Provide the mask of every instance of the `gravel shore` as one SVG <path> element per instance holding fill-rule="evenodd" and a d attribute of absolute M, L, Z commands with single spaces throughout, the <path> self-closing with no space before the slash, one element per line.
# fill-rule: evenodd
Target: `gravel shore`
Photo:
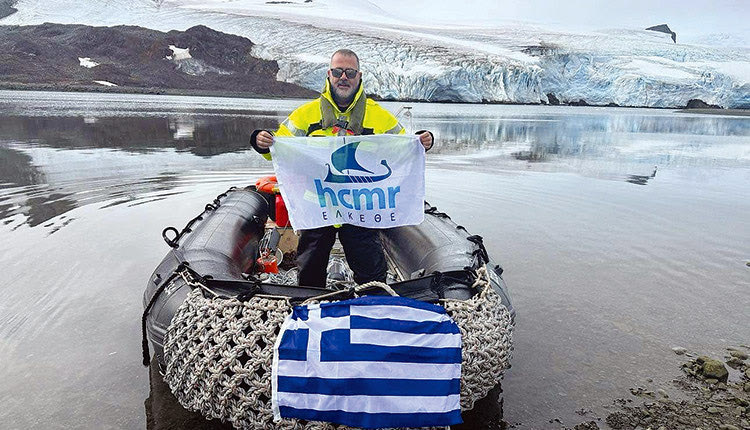
<path fill-rule="evenodd" d="M 684 348 L 676 347 L 672 349 L 675 354 L 683 356 L 687 359 L 682 366 L 684 375 L 673 380 L 668 384 L 657 384 L 650 378 L 647 383 L 630 388 L 630 396 L 614 400 L 612 405 L 615 410 L 606 417 L 588 417 L 590 411 L 582 410 L 578 414 L 591 418 L 572 427 L 560 427 L 564 429 L 589 430 L 608 428 L 619 430 L 649 429 L 654 430 L 670 430 L 691 429 L 750 430 L 750 363 L 748 359 L 750 347 L 745 344 L 734 347 L 727 347 L 725 356 L 720 359 L 706 356 L 697 356 Z"/>

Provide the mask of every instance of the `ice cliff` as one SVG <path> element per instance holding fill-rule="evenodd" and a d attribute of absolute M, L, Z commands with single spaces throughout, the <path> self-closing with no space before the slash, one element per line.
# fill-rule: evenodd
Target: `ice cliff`
<path fill-rule="evenodd" d="M 255 43 L 254 55 L 279 61 L 278 79 L 316 90 L 321 88 L 330 53 L 341 47 L 349 47 L 360 54 L 367 91 L 383 98 L 440 101 L 521 103 L 576 102 L 582 100 L 589 104 L 606 105 L 668 107 L 684 106 L 691 98 L 726 107 L 750 108 L 750 48 L 733 46 L 674 44 L 669 35 L 645 30 L 612 30 L 582 33 L 561 32 L 522 24 L 506 25 L 501 27 L 473 26 L 469 23 L 451 26 L 421 26 L 403 22 L 367 1 L 316 0 L 312 2 L 266 2 L 261 0 L 211 1 L 175 0 L 170 1 L 110 0 L 104 9 L 94 0 L 20 0 L 16 5 L 18 12 L 0 20 L 0 24 L 37 24 L 45 21 L 97 25 L 132 24 L 164 31 L 202 24 L 220 31 L 246 36 Z M 358 20 L 344 22 L 327 18 L 341 7 Z"/>

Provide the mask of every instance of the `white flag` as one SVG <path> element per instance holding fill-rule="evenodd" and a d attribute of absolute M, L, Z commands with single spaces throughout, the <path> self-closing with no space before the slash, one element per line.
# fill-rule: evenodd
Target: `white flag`
<path fill-rule="evenodd" d="M 423 148 L 417 136 L 391 135 L 369 135 L 363 136 L 307 137 L 276 137 L 270 149 L 280 190 L 286 205 L 292 226 L 296 231 L 341 224 L 350 224 L 370 228 L 389 228 L 406 225 L 415 225 L 423 222 L 424 181 L 425 161 Z"/>

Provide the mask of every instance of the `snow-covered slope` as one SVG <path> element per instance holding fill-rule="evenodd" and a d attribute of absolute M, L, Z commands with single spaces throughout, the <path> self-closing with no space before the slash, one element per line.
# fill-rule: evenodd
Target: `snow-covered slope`
<path fill-rule="evenodd" d="M 390 2 L 386 8 L 365 0 L 294 0 L 282 2 L 271 0 L 108 0 L 105 5 L 95 0 L 19 0 L 17 13 L 1 20 L 0 24 L 37 24 L 45 21 L 97 25 L 132 24 L 161 30 L 184 29 L 201 23 L 217 30 L 246 36 L 258 45 L 256 55 L 279 61 L 278 79 L 299 84 L 312 89 L 321 89 L 330 53 L 345 46 L 359 52 L 368 92 L 387 98 L 436 100 L 536 103 L 549 101 L 548 93 L 563 102 L 583 100 L 589 103 L 663 107 L 683 106 L 692 98 L 727 107 L 750 107 L 750 48 L 674 44 L 668 35 L 645 30 L 563 31 L 516 23 L 488 24 L 489 20 L 479 12 L 476 19 L 456 19 L 453 24 L 434 25 L 415 18 L 415 13 L 403 13 Z"/>

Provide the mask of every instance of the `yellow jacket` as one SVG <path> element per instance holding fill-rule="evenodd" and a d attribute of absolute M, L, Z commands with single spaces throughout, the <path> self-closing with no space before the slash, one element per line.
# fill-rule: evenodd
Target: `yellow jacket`
<path fill-rule="evenodd" d="M 342 112 L 333 100 L 328 79 L 326 79 L 325 87 L 320 97 L 301 106 L 294 110 L 275 132 L 276 136 L 298 137 L 303 136 L 333 136 L 343 133 L 357 135 L 384 134 L 404 134 L 405 130 L 395 117 L 373 100 L 365 96 L 362 83 L 359 87 L 353 101 L 346 110 Z M 251 136 L 251 145 L 269 161 L 271 157 L 269 150 L 263 151 L 256 146 L 255 141 L 259 129 Z"/>

